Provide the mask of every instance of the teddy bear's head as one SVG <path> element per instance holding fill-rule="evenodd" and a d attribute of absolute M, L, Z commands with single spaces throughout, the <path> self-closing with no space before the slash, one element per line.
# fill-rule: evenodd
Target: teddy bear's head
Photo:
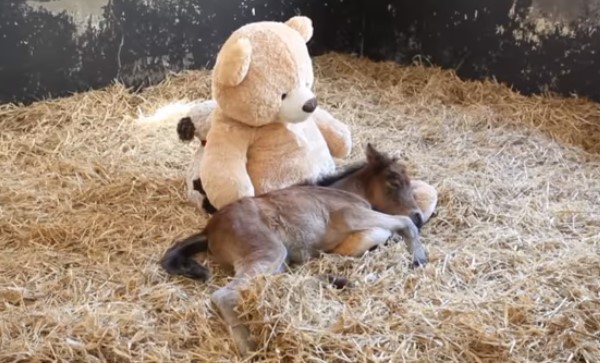
<path fill-rule="evenodd" d="M 312 36 L 313 30 L 311 19 L 303 16 L 296 16 L 285 22 L 262 21 L 248 24 L 235 31 L 226 41 L 218 54 L 212 75 L 212 93 L 220 109 L 226 116 L 254 127 L 262 126 L 274 122 L 301 122 L 307 119 L 317 107 L 317 100 L 312 90 L 314 78 L 312 63 L 306 44 Z"/>

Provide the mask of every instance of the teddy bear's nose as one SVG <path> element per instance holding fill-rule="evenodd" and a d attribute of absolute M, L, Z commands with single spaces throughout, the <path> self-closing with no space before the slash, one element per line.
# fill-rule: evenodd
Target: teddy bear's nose
<path fill-rule="evenodd" d="M 302 110 L 307 113 L 312 113 L 317 107 L 318 103 L 316 97 L 314 97 L 309 100 L 303 105 Z"/>

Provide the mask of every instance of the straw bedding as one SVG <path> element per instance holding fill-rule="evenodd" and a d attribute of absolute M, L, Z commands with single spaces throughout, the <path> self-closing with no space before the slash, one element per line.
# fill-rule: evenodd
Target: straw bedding
<path fill-rule="evenodd" d="M 240 311 L 264 349 L 257 356 L 264 362 L 600 362 L 600 105 L 579 99 L 546 96 L 524 97 L 495 82 L 462 82 L 452 72 L 420 66 L 405 67 L 331 54 L 316 58 L 317 92 L 323 105 L 352 126 L 355 145 L 350 161 L 361 158 L 366 141 L 372 141 L 381 149 L 402 157 L 414 176 L 434 184 L 441 194 L 436 215 L 421 233 L 432 261 L 425 269 L 411 270 L 405 245 L 396 243 L 356 259 L 328 255 L 278 276 L 258 276 L 245 287 Z M 135 95 L 119 85 L 24 107 L 0 107 L 0 248 L 0 362 L 70 361 L 75 362 L 220 362 L 237 360 L 227 333 L 208 298 L 217 286 L 225 284 L 229 271 L 210 264 L 215 276 L 207 285 L 165 275 L 156 262 L 170 242 L 203 226 L 207 218 L 185 202 L 183 172 L 196 146 L 178 142 L 174 124 L 133 123 L 140 110 L 147 114 L 172 101 L 208 96 L 208 72 L 186 72 Z M 319 281 L 318 275 L 328 272 L 347 276 L 355 283 L 352 289 L 336 290 Z"/>

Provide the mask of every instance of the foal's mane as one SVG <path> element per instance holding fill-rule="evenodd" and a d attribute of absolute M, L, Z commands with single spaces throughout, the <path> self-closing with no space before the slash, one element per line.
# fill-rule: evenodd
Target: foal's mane
<path fill-rule="evenodd" d="M 302 183 L 299 185 L 310 185 L 327 187 L 342 179 L 343 179 L 365 167 L 368 164 L 365 162 L 357 162 L 359 163 L 352 164 L 330 174 L 322 176 L 313 182 L 308 182 Z"/>
<path fill-rule="evenodd" d="M 405 165 L 401 163 L 397 163 L 398 159 L 397 157 L 392 157 L 375 151 L 370 155 L 370 159 L 366 161 L 357 162 L 344 167 L 327 175 L 322 176 L 313 182 L 309 181 L 297 184 L 297 186 L 317 186 L 328 187 L 342 179 L 346 178 L 364 168 L 368 166 L 370 170 L 377 174 L 385 170 L 388 170 L 387 178 L 394 184 L 399 185 L 397 186 L 410 184 L 410 180 Z"/>

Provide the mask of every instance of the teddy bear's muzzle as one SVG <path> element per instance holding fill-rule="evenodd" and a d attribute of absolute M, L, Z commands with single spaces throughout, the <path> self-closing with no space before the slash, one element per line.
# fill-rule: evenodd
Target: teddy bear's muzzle
<path fill-rule="evenodd" d="M 307 87 L 301 86 L 289 91 L 282 100 L 278 116 L 282 122 L 295 123 L 299 123 L 308 119 L 318 106 L 318 102 L 316 97 L 312 91 Z"/>
<path fill-rule="evenodd" d="M 311 113 L 315 111 L 318 105 L 317 99 L 318 98 L 314 97 L 310 99 L 303 105 L 302 110 L 307 113 Z"/>

